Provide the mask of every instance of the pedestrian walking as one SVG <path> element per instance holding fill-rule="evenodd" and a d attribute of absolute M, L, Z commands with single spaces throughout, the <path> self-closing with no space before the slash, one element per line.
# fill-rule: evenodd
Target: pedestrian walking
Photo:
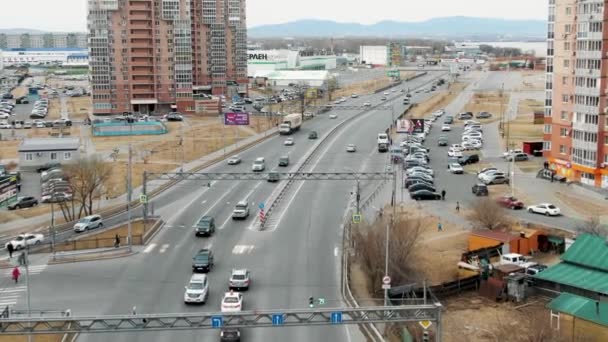
<path fill-rule="evenodd" d="M 115 237 L 115 245 L 114 243 L 115 248 L 118 248 L 120 245 L 120 238 L 118 234 L 116 234 Z"/>
<path fill-rule="evenodd" d="M 554 178 L 555 174 L 554 172 L 551 172 L 551 183 L 553 183 L 554 182 Z"/>
<path fill-rule="evenodd" d="M 438 224 L 438 232 L 441 232 L 442 230 L 442 224 L 440 221 Z"/>
<path fill-rule="evenodd" d="M 18 266 L 15 266 L 12 272 L 12 277 L 15 282 L 16 283 L 17 283 L 20 275 L 21 274 L 19 270 Z"/>
<path fill-rule="evenodd" d="M 460 205 L 458 201 L 456 203 L 456 212 L 459 212 L 460 210 Z"/>
<path fill-rule="evenodd" d="M 18 260 L 19 265 L 24 266 L 26 263 L 25 257 L 25 253 L 23 252 L 19 255 Z"/>
<path fill-rule="evenodd" d="M 12 243 L 10 242 L 9 242 L 6 247 L 9 254 L 9 258 L 12 258 L 12 255 L 14 251 L 14 247 Z"/>
<path fill-rule="evenodd" d="M 443 200 L 445 200 L 446 192 L 446 191 L 444 188 L 441 192 L 442 201 Z"/>

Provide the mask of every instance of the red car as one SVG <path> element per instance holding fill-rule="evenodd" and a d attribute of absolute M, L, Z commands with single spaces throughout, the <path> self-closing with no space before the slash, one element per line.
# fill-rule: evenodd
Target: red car
<path fill-rule="evenodd" d="M 524 204 L 516 198 L 513 196 L 508 195 L 504 195 L 498 199 L 498 203 L 502 206 L 511 209 L 515 210 L 516 209 L 520 209 L 524 208 Z"/>

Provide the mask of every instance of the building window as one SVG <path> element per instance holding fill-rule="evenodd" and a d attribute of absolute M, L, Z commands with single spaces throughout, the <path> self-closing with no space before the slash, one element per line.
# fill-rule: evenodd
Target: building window
<path fill-rule="evenodd" d="M 570 49 L 570 42 L 564 42 L 564 49 L 565 51 L 569 51 Z"/>
<path fill-rule="evenodd" d="M 560 145 L 559 150 L 561 155 L 562 154 L 566 154 L 566 151 L 567 149 L 565 145 Z"/>
<path fill-rule="evenodd" d="M 562 103 L 568 103 L 568 98 L 570 97 L 566 94 L 563 94 L 562 97 Z"/>
<path fill-rule="evenodd" d="M 565 10 L 566 15 L 571 15 L 572 13 L 572 8 L 570 7 L 566 7 Z"/>
<path fill-rule="evenodd" d="M 32 161 L 33 159 L 33 154 L 31 153 L 26 153 L 25 156 L 25 160 L 28 161 Z"/>
<path fill-rule="evenodd" d="M 543 144 L 543 150 L 548 151 L 552 150 L 551 149 L 551 141 L 544 141 Z"/>
<path fill-rule="evenodd" d="M 566 59 L 563 61 L 563 67 L 565 68 L 569 68 L 570 60 Z"/>
<path fill-rule="evenodd" d="M 71 156 L 71 152 L 64 152 L 64 154 L 63 159 L 66 160 L 71 160 L 72 154 Z"/>
<path fill-rule="evenodd" d="M 545 126 L 544 124 L 544 133 L 546 134 L 550 134 L 552 130 L 552 126 L 550 124 L 546 124 Z"/>
<path fill-rule="evenodd" d="M 564 27 L 565 34 L 566 33 L 570 33 L 572 28 L 572 25 L 570 24 L 566 24 Z"/>
<path fill-rule="evenodd" d="M 567 85 L 568 81 L 568 77 L 567 76 L 563 76 L 562 79 L 562 85 Z"/>
<path fill-rule="evenodd" d="M 53 160 L 57 160 L 57 153 L 55 152 L 51 152 L 50 155 L 50 159 Z"/>
<path fill-rule="evenodd" d="M 568 120 L 568 112 L 566 111 L 561 111 L 561 117 L 560 115 L 561 120 Z"/>
<path fill-rule="evenodd" d="M 568 134 L 568 129 L 566 128 L 560 128 L 560 136 L 562 137 L 566 137 Z"/>

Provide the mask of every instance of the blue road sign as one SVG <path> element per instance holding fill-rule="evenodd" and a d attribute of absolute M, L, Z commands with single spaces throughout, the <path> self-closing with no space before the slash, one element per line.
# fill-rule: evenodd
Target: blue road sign
<path fill-rule="evenodd" d="M 214 328 L 221 328 L 223 325 L 223 317 L 221 316 L 213 316 L 211 319 L 213 329 Z"/>
<path fill-rule="evenodd" d="M 341 324 L 342 322 L 342 312 L 332 312 L 331 315 L 331 323 L 334 324 Z"/>
<path fill-rule="evenodd" d="M 263 202 L 262 201 L 259 205 L 259 209 L 264 209 L 265 206 Z"/>
<path fill-rule="evenodd" d="M 234 95 L 232 98 L 233 102 L 236 102 L 240 100 L 241 99 L 239 95 Z"/>
<path fill-rule="evenodd" d="M 284 315 L 282 314 L 273 314 L 272 317 L 272 324 L 275 325 L 283 325 L 284 317 Z"/>

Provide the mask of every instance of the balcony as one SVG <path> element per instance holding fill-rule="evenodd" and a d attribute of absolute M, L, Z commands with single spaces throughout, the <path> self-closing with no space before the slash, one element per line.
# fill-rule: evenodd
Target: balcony
<path fill-rule="evenodd" d="M 576 86 L 575 89 L 575 94 L 578 95 L 598 96 L 600 95 L 600 88 L 594 87 L 596 88 L 584 87 Z"/>
<path fill-rule="evenodd" d="M 598 69 L 575 69 L 575 76 L 590 77 L 599 78 L 600 76 L 600 70 Z"/>
<path fill-rule="evenodd" d="M 579 156 L 572 155 L 572 163 L 575 164 L 581 165 L 587 167 L 593 168 L 597 168 L 597 161 L 593 161 L 584 159 L 581 157 L 577 157 Z"/>
<path fill-rule="evenodd" d="M 137 95 L 152 95 L 152 98 L 155 92 L 152 86 L 149 88 L 133 88 L 131 92 L 132 94 Z"/>
<path fill-rule="evenodd" d="M 599 110 L 598 106 L 590 106 L 579 104 L 574 104 L 573 109 L 574 112 L 580 113 L 595 114 L 595 115 L 599 114 Z"/>
<path fill-rule="evenodd" d="M 132 33 L 129 36 L 129 38 L 133 39 L 150 40 L 152 39 L 152 36 L 149 30 L 144 32 Z"/>
<path fill-rule="evenodd" d="M 599 129 L 599 125 L 581 122 L 573 122 L 572 129 L 582 131 L 594 133 L 598 133 Z"/>
<path fill-rule="evenodd" d="M 135 13 L 128 16 L 129 20 L 134 21 L 152 21 L 152 19 L 151 15 L 141 13 Z"/>
<path fill-rule="evenodd" d="M 581 140 L 576 139 L 572 139 L 572 146 L 573 148 L 582 149 L 593 152 L 597 152 L 598 148 L 598 143 L 596 142 L 589 142 Z"/>
<path fill-rule="evenodd" d="M 601 51 L 577 51 L 577 58 L 582 59 L 600 59 L 602 58 L 602 54 Z"/>
<path fill-rule="evenodd" d="M 139 21 L 131 21 L 129 24 L 128 28 L 132 29 L 133 30 L 144 30 L 148 32 L 150 32 L 152 29 L 152 25 L 148 24 L 150 23 Z"/>

